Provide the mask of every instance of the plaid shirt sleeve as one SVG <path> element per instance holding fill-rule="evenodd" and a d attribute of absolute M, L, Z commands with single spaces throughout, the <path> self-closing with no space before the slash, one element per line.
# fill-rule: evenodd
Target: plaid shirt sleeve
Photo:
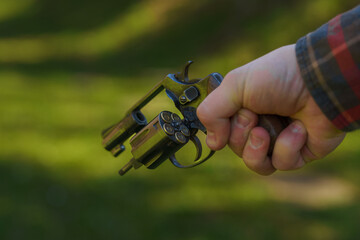
<path fill-rule="evenodd" d="M 332 122 L 336 127 L 344 131 L 351 131 L 360 128 L 360 22 L 360 5 L 353 9 L 336 17 L 315 31 L 299 39 L 296 44 L 296 55 L 302 76 L 311 94 L 323 112 Z"/>

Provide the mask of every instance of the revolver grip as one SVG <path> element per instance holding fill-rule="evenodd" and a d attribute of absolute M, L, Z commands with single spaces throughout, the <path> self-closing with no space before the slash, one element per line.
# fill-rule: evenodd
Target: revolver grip
<path fill-rule="evenodd" d="M 263 115 L 259 115 L 258 126 L 265 128 L 268 132 L 270 136 L 270 143 L 268 152 L 268 156 L 271 156 L 273 152 L 274 148 L 275 142 L 281 131 L 285 128 L 291 123 L 291 119 L 290 118 L 276 115 L 269 115 L 265 114 Z"/>

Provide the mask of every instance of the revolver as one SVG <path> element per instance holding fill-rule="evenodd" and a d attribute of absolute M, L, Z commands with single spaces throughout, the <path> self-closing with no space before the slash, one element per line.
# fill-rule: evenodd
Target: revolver
<path fill-rule="evenodd" d="M 200 131 L 206 134 L 206 129 L 199 120 L 196 114 L 197 107 L 210 93 L 220 85 L 223 79 L 222 74 L 215 72 L 201 79 L 189 79 L 188 75 L 189 67 L 193 62 L 189 60 L 182 71 L 174 74 L 169 74 L 161 81 L 141 99 L 127 111 L 124 118 L 119 122 L 107 128 L 102 131 L 102 145 L 107 150 L 115 157 L 121 154 L 125 149 L 124 142 L 131 138 L 129 141 L 131 148 L 132 159 L 125 164 L 118 172 L 121 176 L 128 172 L 131 168 L 136 169 L 144 165 L 149 169 L 155 169 L 168 158 L 174 166 L 181 168 L 191 168 L 203 163 L 214 155 L 215 151 L 210 150 L 206 156 L 202 158 L 202 146 L 197 134 Z M 172 101 L 180 112 L 182 116 L 166 110 L 160 112 L 155 118 L 148 122 L 141 109 L 163 90 Z M 272 115 L 259 115 L 259 121 L 258 125 L 263 127 L 269 132 L 271 140 L 268 155 L 271 155 L 276 138 L 279 134 L 290 122 L 289 118 Z M 196 147 L 197 152 L 194 161 L 189 164 L 184 165 L 176 159 L 175 153 L 189 142 L 192 142 Z"/>

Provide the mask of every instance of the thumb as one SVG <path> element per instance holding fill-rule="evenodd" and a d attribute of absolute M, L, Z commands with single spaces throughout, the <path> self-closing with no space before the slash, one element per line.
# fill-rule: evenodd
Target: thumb
<path fill-rule="evenodd" d="M 237 75 L 241 68 L 229 72 L 223 80 L 220 86 L 210 93 L 200 105 L 197 110 L 197 114 L 199 119 L 206 128 L 207 130 L 207 145 L 214 150 L 219 150 L 227 144 L 230 134 L 230 119 L 241 107 L 241 96 L 239 89 L 241 89 L 241 82 Z"/>

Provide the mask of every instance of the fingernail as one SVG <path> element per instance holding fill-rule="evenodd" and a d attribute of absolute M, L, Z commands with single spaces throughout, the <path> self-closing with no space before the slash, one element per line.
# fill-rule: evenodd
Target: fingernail
<path fill-rule="evenodd" d="M 245 128 L 249 125 L 250 121 L 248 118 L 240 113 L 237 116 L 236 120 L 237 126 L 239 126 L 241 128 Z"/>
<path fill-rule="evenodd" d="M 212 132 L 207 132 L 207 136 L 206 141 L 207 139 L 207 144 L 212 147 L 215 146 L 216 146 L 216 137 L 214 133 Z"/>
<path fill-rule="evenodd" d="M 290 125 L 292 126 L 290 127 L 292 132 L 295 133 L 299 133 L 303 131 L 303 128 L 300 124 L 294 123 Z"/>
<path fill-rule="evenodd" d="M 263 140 L 263 139 L 257 137 L 251 134 L 250 137 L 250 145 L 253 149 L 257 149 L 261 147 L 262 146 L 264 141 Z"/>

